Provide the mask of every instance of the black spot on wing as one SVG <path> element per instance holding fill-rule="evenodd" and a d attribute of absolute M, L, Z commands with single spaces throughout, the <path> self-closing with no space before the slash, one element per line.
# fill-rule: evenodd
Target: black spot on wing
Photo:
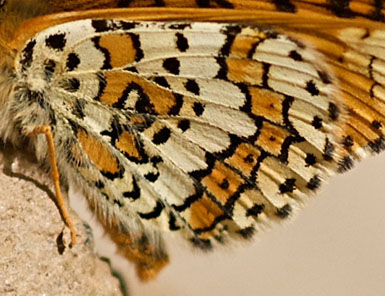
<path fill-rule="evenodd" d="M 329 113 L 329 118 L 332 120 L 337 120 L 339 118 L 340 112 L 338 107 L 333 103 L 329 103 L 328 111 Z"/>
<path fill-rule="evenodd" d="M 311 166 L 315 164 L 316 164 L 316 158 L 314 154 L 310 153 L 309 152 L 306 156 L 305 160 L 306 164 L 306 166 Z"/>
<path fill-rule="evenodd" d="M 110 29 L 106 20 L 100 19 L 98 20 L 92 20 L 91 24 L 93 28 L 94 28 L 96 32 L 105 32 L 109 30 Z"/>
<path fill-rule="evenodd" d="M 244 159 L 245 162 L 248 163 L 254 163 L 254 156 L 252 154 L 248 154 Z"/>
<path fill-rule="evenodd" d="M 57 50 L 62 51 L 64 48 L 66 44 L 66 37 L 64 33 L 57 33 L 59 34 L 54 34 L 47 37 L 45 41 L 47 47 Z"/>
<path fill-rule="evenodd" d="M 328 138 L 327 138 L 324 146 L 323 157 L 326 161 L 331 161 L 333 159 L 333 155 L 335 148 L 335 146 L 330 142 Z"/>
<path fill-rule="evenodd" d="M 317 175 L 316 175 L 312 177 L 307 184 L 306 187 L 311 190 L 315 190 L 319 188 L 321 184 L 321 180 L 319 176 Z"/>
<path fill-rule="evenodd" d="M 314 116 L 312 123 L 312 126 L 316 129 L 321 129 L 323 125 L 323 123 L 322 119 L 318 116 Z"/>
<path fill-rule="evenodd" d="M 317 72 L 320 78 L 324 84 L 330 84 L 331 82 L 330 76 L 325 72 L 324 71 L 320 71 L 318 70 Z"/>
<path fill-rule="evenodd" d="M 98 33 L 113 31 L 121 29 L 126 30 L 130 30 L 136 27 L 138 23 L 137 22 L 129 21 L 116 21 L 100 19 L 93 19 L 91 23 L 92 27 L 96 30 L 94 31 Z"/>
<path fill-rule="evenodd" d="M 287 204 L 282 207 L 277 209 L 276 215 L 281 218 L 285 218 L 289 216 L 292 211 L 292 207 L 288 204 Z"/>
<path fill-rule="evenodd" d="M 170 86 L 165 77 L 159 76 L 158 76 L 154 78 L 154 82 L 161 86 L 165 88 L 170 89 Z"/>
<path fill-rule="evenodd" d="M 138 74 L 139 73 L 136 67 L 132 66 L 126 68 L 123 70 L 133 73 L 137 73 Z"/>
<path fill-rule="evenodd" d="M 342 141 L 342 145 L 343 144 L 345 148 L 349 148 L 353 146 L 354 145 L 354 141 L 352 137 L 349 135 L 347 136 L 345 136 Z"/>
<path fill-rule="evenodd" d="M 105 186 L 104 182 L 103 182 L 99 180 L 95 182 L 95 186 L 99 189 L 103 189 Z"/>
<path fill-rule="evenodd" d="M 181 52 L 186 52 L 189 47 L 188 40 L 183 34 L 178 32 L 178 33 L 175 34 L 176 38 L 176 43 L 177 49 Z"/>
<path fill-rule="evenodd" d="M 229 181 L 227 179 L 223 179 L 221 183 L 219 185 L 220 188 L 224 189 L 228 189 L 230 185 Z"/>
<path fill-rule="evenodd" d="M 156 165 L 163 162 L 163 159 L 159 156 L 155 156 L 151 158 L 150 161 L 156 168 L 158 166 Z"/>
<path fill-rule="evenodd" d="M 24 70 L 30 67 L 32 63 L 33 59 L 34 48 L 36 45 L 36 40 L 30 40 L 24 49 L 21 56 L 21 60 L 20 62 Z"/>
<path fill-rule="evenodd" d="M 256 231 L 254 226 L 251 226 L 244 228 L 237 231 L 237 233 L 241 235 L 243 237 L 241 238 L 247 239 L 251 239 L 255 233 Z"/>
<path fill-rule="evenodd" d="M 154 173 L 150 172 L 151 173 L 148 173 L 144 175 L 145 179 L 146 179 L 151 182 L 154 183 L 152 182 L 156 182 L 160 175 L 159 171 L 158 173 Z"/>
<path fill-rule="evenodd" d="M 178 59 L 176 58 L 168 58 L 164 60 L 163 64 L 163 68 L 172 74 L 177 75 L 179 74 L 180 70 L 180 63 Z"/>
<path fill-rule="evenodd" d="M 128 30 L 132 30 L 132 29 L 136 28 L 136 27 L 138 24 L 138 22 L 130 21 L 116 21 L 114 22 L 119 23 L 118 29 Z"/>
<path fill-rule="evenodd" d="M 195 102 L 193 106 L 193 110 L 196 115 L 196 116 L 200 116 L 202 115 L 204 111 L 204 107 L 203 107 L 202 103 L 198 102 Z"/>
<path fill-rule="evenodd" d="M 182 120 L 181 119 L 178 123 L 178 128 L 182 130 L 182 132 L 184 132 L 188 129 L 190 128 L 190 121 L 186 119 Z"/>
<path fill-rule="evenodd" d="M 74 53 L 70 53 L 67 58 L 66 67 L 68 71 L 72 71 L 76 69 L 80 63 L 80 59 L 78 55 Z"/>
<path fill-rule="evenodd" d="M 380 121 L 376 120 L 375 120 L 371 122 L 371 126 L 376 129 L 380 129 L 382 127 L 382 123 Z"/>
<path fill-rule="evenodd" d="M 289 56 L 291 58 L 295 61 L 303 61 L 303 59 L 301 55 L 295 50 L 291 50 L 293 51 L 290 51 Z"/>
<path fill-rule="evenodd" d="M 170 129 L 166 128 L 168 127 L 164 127 L 161 129 L 153 135 L 153 139 L 152 142 L 157 145 L 159 145 L 165 143 L 170 138 L 171 134 Z"/>
<path fill-rule="evenodd" d="M 313 96 L 319 95 L 320 92 L 315 83 L 311 80 L 306 83 L 306 87 L 305 89 Z"/>
<path fill-rule="evenodd" d="M 378 153 L 379 153 L 385 149 L 385 141 L 383 137 L 382 136 L 373 141 L 369 142 L 369 146 L 373 152 Z"/>
<path fill-rule="evenodd" d="M 182 31 L 186 29 L 187 28 L 191 28 L 191 23 L 171 23 L 169 26 L 170 29 L 177 30 L 182 30 Z"/>
<path fill-rule="evenodd" d="M 255 205 L 247 210 L 246 216 L 252 216 L 256 217 L 260 215 L 263 211 L 265 207 L 263 204 L 255 204 Z"/>
<path fill-rule="evenodd" d="M 354 163 L 351 157 L 349 156 L 344 156 L 339 162 L 338 164 L 339 166 L 337 170 L 340 174 L 341 173 L 345 172 L 353 168 L 354 164 Z"/>
<path fill-rule="evenodd" d="M 186 90 L 194 94 L 199 96 L 200 94 L 200 88 L 196 81 L 192 79 L 188 79 L 184 85 L 185 85 Z"/>
<path fill-rule="evenodd" d="M 195 247 L 196 247 L 204 251 L 208 251 L 212 249 L 213 247 L 210 240 L 206 239 L 200 239 L 196 237 L 195 237 L 191 239 L 191 241 Z"/>
<path fill-rule="evenodd" d="M 296 186 L 296 179 L 292 178 L 289 178 L 285 180 L 285 182 L 279 185 L 279 189 L 281 194 L 287 193 L 291 193 L 295 190 Z"/>

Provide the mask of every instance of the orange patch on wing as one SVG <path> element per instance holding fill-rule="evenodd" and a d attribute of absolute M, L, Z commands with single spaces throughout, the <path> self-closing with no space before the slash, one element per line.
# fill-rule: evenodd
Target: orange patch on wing
<path fill-rule="evenodd" d="M 359 148 L 367 146 L 368 142 L 366 138 L 360 133 L 350 125 L 345 125 L 343 130 L 341 130 L 340 134 L 337 135 L 338 138 L 340 143 L 344 143 L 344 139 L 348 137 L 350 137 L 352 144 L 351 146 L 347 147 L 349 151 L 354 151 Z"/>
<path fill-rule="evenodd" d="M 84 151 L 90 159 L 100 171 L 106 172 L 108 173 L 115 174 L 119 172 L 119 168 L 117 160 L 103 144 L 95 138 L 90 135 L 80 128 L 77 135 L 80 143 Z"/>
<path fill-rule="evenodd" d="M 259 116 L 263 116 L 263 117 L 272 121 L 278 124 L 283 124 L 282 107 L 282 103 L 284 99 L 284 96 L 265 89 L 261 89 L 256 87 L 250 87 L 249 89 L 251 97 L 251 111 L 254 115 Z"/>
<path fill-rule="evenodd" d="M 116 146 L 119 150 L 124 152 L 130 156 L 138 159 L 142 159 L 140 153 L 138 149 L 138 145 L 136 140 L 135 135 L 134 135 L 128 131 L 124 131 L 119 137 L 119 138 L 116 142 Z"/>
<path fill-rule="evenodd" d="M 130 77 L 125 72 L 121 71 L 109 71 L 104 74 L 104 77 L 106 81 L 106 86 L 100 98 L 100 102 L 110 105 L 112 105 L 118 102 L 119 99 L 122 95 L 127 86 L 131 81 Z"/>
<path fill-rule="evenodd" d="M 265 32 L 254 29 L 248 28 L 244 28 L 241 33 L 237 35 L 231 47 L 230 57 L 243 58 L 249 58 L 249 55 L 252 51 L 257 43 L 262 39 L 266 39 L 266 34 Z"/>
<path fill-rule="evenodd" d="M 124 34 L 107 34 L 100 37 L 99 45 L 103 48 L 107 49 L 109 53 L 110 61 L 112 67 L 115 68 L 123 67 L 133 63 L 135 60 L 137 53 L 132 40 L 131 36 Z"/>
<path fill-rule="evenodd" d="M 282 145 L 285 140 L 290 134 L 289 132 L 278 126 L 276 126 L 268 122 L 264 122 L 264 123 L 259 136 L 255 144 L 261 147 L 268 152 L 276 156 L 280 156 Z"/>
<path fill-rule="evenodd" d="M 244 83 L 252 85 L 261 85 L 263 81 L 263 67 L 262 63 L 253 60 L 228 58 L 226 61 L 228 70 L 227 78 L 233 82 L 238 83 Z"/>
<path fill-rule="evenodd" d="M 347 125 L 349 125 L 358 132 L 356 139 L 357 141 L 359 137 L 360 137 L 368 139 L 370 141 L 374 141 L 379 138 L 379 134 L 376 132 L 366 123 L 358 116 L 354 116 L 354 114 L 353 114 L 348 117 L 347 121 Z"/>
<path fill-rule="evenodd" d="M 353 0 L 349 2 L 349 7 L 352 11 L 357 13 L 362 14 L 368 15 L 373 14 L 373 3 L 365 3 L 364 1 L 358 0 Z"/>
<path fill-rule="evenodd" d="M 109 71 L 104 74 L 106 82 L 106 87 L 100 99 L 101 102 L 110 105 L 117 103 L 122 96 L 124 91 L 132 84 L 136 89 L 140 87 L 144 94 L 148 96 L 151 106 L 147 106 L 148 108 L 147 112 L 151 114 L 167 115 L 172 108 L 177 104 L 175 97 L 170 91 L 159 87 L 155 84 L 140 77 L 124 71 Z M 135 98 L 139 95 L 135 92 Z"/>
<path fill-rule="evenodd" d="M 210 227 L 214 223 L 216 219 L 224 214 L 224 213 L 220 207 L 208 197 L 204 193 L 203 197 L 193 203 L 192 204 L 189 209 L 190 211 L 190 216 L 188 222 L 193 229 L 204 229 Z"/>
<path fill-rule="evenodd" d="M 228 199 L 238 190 L 240 185 L 244 184 L 244 180 L 235 172 L 231 169 L 227 167 L 222 163 L 216 162 L 211 174 L 207 176 L 202 179 L 202 183 L 215 197 L 221 204 L 225 205 Z"/>
<path fill-rule="evenodd" d="M 261 151 L 255 147 L 248 143 L 241 143 L 237 148 L 234 153 L 230 158 L 226 159 L 226 163 L 230 165 L 236 169 L 242 172 L 245 176 L 250 177 L 253 169 L 257 162 L 260 155 L 261 155 Z"/>
<path fill-rule="evenodd" d="M 112 239 L 126 258 L 135 264 L 140 279 L 145 281 L 154 278 L 162 268 L 166 266 L 169 260 L 167 253 L 163 250 L 164 246 L 160 243 L 155 245 L 151 244 L 148 240 L 144 239 L 143 233 L 135 233 L 133 234 L 126 231 L 121 231 L 121 225 L 119 220 L 113 217 L 109 222 L 104 225 L 108 230 L 108 232 Z"/>
<path fill-rule="evenodd" d="M 340 87 L 343 92 L 341 93 L 344 97 L 344 103 L 348 108 L 353 110 L 357 114 L 364 119 L 370 122 L 374 120 L 383 121 L 385 118 L 385 106 L 384 102 L 379 99 L 375 97 L 374 98 L 370 96 L 371 90 L 373 86 L 374 82 L 369 79 L 358 74 L 347 71 L 339 67 L 337 72 L 336 70 L 336 76 L 344 83 L 341 83 Z"/>
<path fill-rule="evenodd" d="M 85 163 L 85 159 L 83 155 L 82 156 L 82 151 L 81 149 L 78 145 L 72 144 L 70 148 L 69 149 L 71 156 L 76 162 L 79 166 L 81 166 Z"/>
<path fill-rule="evenodd" d="M 315 28 L 312 31 L 312 35 L 307 32 L 297 31 L 299 32 L 293 31 L 288 31 L 286 34 L 297 40 L 302 40 L 308 44 L 312 44 L 312 48 L 313 47 L 322 52 L 327 56 L 333 57 L 336 59 L 342 56 L 346 49 L 340 42 L 336 42 L 332 38 L 331 40 L 324 38 L 320 37 L 323 33 L 321 29 Z M 320 30 L 322 32 L 316 32 Z"/>

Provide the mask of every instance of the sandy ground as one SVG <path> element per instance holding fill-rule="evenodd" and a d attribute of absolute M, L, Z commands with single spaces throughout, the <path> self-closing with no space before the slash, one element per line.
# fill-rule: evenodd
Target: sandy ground
<path fill-rule="evenodd" d="M 64 225 L 58 210 L 52 199 L 53 195 L 48 186 L 44 185 L 52 183 L 34 166 L 25 162 L 19 166 L 17 161 L 12 164 L 2 157 L 0 172 L 0 296 L 17 296 L 40 295 L 44 296 L 69 295 L 101 295 L 106 296 L 121 295 L 119 281 L 112 276 L 110 266 L 105 262 L 101 261 L 94 251 L 94 242 L 92 231 L 87 224 L 80 220 L 74 212 L 71 214 L 78 230 L 78 242 L 71 250 L 68 245 L 70 239 L 68 230 Z M 11 173 L 10 169 L 18 173 Z M 4 164 L 6 168 L 4 174 Z"/>

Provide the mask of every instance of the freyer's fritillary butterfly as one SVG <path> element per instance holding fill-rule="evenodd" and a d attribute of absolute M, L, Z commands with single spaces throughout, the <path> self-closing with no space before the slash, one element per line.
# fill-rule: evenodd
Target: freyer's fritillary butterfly
<path fill-rule="evenodd" d="M 178 233 L 200 248 L 209 249 L 232 238 L 247 239 L 274 223 L 290 216 L 333 173 L 350 169 L 355 161 L 384 148 L 383 128 L 384 120 L 384 31 L 382 5 L 355 1 L 336 1 L 321 3 L 288 1 L 76 1 L 39 3 L 33 0 L 4 2 L 1 29 L 1 103 L 0 137 L 16 146 L 28 138 L 39 160 L 52 163 L 57 194 L 60 201 L 59 173 L 62 179 L 74 181 L 80 187 L 114 239 L 136 265 L 142 279 L 150 278 L 168 261 L 161 237 L 162 230 Z M 65 219 L 75 239 L 75 230 L 63 207 Z M 166 6 L 162 8 L 118 8 L 116 7 Z M 38 133 L 46 134 L 48 143 Z"/>

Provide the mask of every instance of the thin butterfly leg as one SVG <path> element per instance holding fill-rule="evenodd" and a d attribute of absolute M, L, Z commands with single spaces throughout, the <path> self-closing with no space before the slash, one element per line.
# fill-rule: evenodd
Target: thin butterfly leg
<path fill-rule="evenodd" d="M 71 233 L 71 246 L 76 244 L 76 237 L 77 231 L 66 206 L 61 192 L 60 183 L 60 177 L 57 165 L 55 149 L 52 130 L 50 126 L 46 125 L 38 128 L 34 130 L 31 134 L 31 136 L 35 136 L 40 134 L 44 134 L 46 138 L 50 157 L 51 169 L 51 176 L 54 184 L 57 204 L 60 211 L 63 219 L 66 224 L 69 228 Z"/>

